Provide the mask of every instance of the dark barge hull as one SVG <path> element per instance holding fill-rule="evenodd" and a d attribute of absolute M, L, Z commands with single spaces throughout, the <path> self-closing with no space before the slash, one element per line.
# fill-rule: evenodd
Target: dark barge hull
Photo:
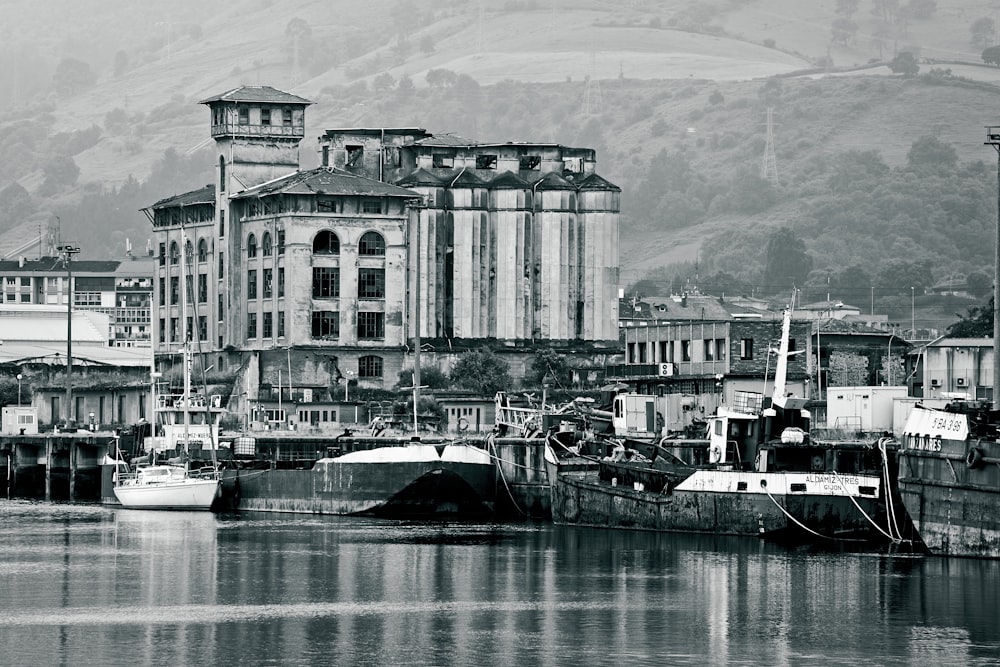
<path fill-rule="evenodd" d="M 910 452 L 901 457 L 899 485 L 900 494 L 921 539 L 930 552 L 935 555 L 992 558 L 1000 558 L 1000 465 L 994 463 L 977 470 L 970 470 L 961 456 L 942 453 Z"/>
<path fill-rule="evenodd" d="M 912 410 L 906 426 L 903 445 L 899 453 L 899 491 L 919 536 L 930 553 L 945 556 L 1000 558 L 1000 444 L 995 437 L 980 437 L 973 433 L 973 423 L 994 425 L 994 416 L 986 412 L 937 410 L 918 406 Z"/>
<path fill-rule="evenodd" d="M 225 471 L 221 509 L 340 515 L 371 515 L 395 517 L 479 517 L 493 515 L 496 488 L 494 464 L 485 451 L 466 445 L 413 445 L 405 447 L 385 447 L 317 461 L 309 469 L 238 469 Z"/>
<path fill-rule="evenodd" d="M 881 502 L 874 498 L 855 498 L 860 510 L 849 497 L 821 495 L 711 492 L 674 489 L 668 493 L 638 490 L 631 486 L 607 484 L 594 473 L 576 472 L 560 472 L 552 489 L 552 512 L 555 523 L 604 527 L 753 536 L 776 540 L 855 539 L 882 541 L 862 512 L 884 526 L 885 516 Z M 797 525 L 796 520 L 820 535 L 813 534 Z"/>

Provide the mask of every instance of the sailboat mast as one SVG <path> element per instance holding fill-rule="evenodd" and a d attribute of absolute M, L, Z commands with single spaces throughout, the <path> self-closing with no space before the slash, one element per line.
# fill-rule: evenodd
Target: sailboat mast
<path fill-rule="evenodd" d="M 188 258 L 186 233 L 182 225 L 181 243 L 180 281 L 181 285 L 181 317 L 180 317 L 182 337 L 183 367 L 183 392 L 182 399 L 184 422 L 184 450 L 189 451 L 190 435 L 190 365 L 189 332 L 187 328 L 187 282 L 186 265 Z"/>

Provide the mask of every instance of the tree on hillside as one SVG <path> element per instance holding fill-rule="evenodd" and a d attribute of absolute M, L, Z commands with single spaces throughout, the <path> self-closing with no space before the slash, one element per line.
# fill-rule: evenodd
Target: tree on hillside
<path fill-rule="evenodd" d="M 372 84 L 373 90 L 378 93 L 383 93 L 392 89 L 395 84 L 395 80 L 393 76 L 387 72 L 384 72 L 375 77 Z"/>
<path fill-rule="evenodd" d="M 895 258 L 885 260 L 879 267 L 875 279 L 875 283 L 880 291 L 891 296 L 904 295 L 908 297 L 911 287 L 916 295 L 921 295 L 933 281 L 931 260 L 915 260 Z"/>
<path fill-rule="evenodd" d="M 914 54 L 908 51 L 902 51 L 891 61 L 889 67 L 894 73 L 901 74 L 905 77 L 911 77 L 916 75 L 920 69 L 917 59 Z"/>
<path fill-rule="evenodd" d="M 53 76 L 53 82 L 56 92 L 61 95 L 72 95 L 92 87 L 96 82 L 97 78 L 90 65 L 82 60 L 71 58 L 64 58 L 58 63 Z"/>
<path fill-rule="evenodd" d="M 508 365 L 489 349 L 484 348 L 477 350 L 471 350 L 462 354 L 453 366 L 450 376 L 453 384 L 463 389 L 470 390 L 481 396 L 493 397 L 498 391 L 508 391 L 512 384 Z"/>
<path fill-rule="evenodd" d="M 994 44 L 996 32 L 996 28 L 994 20 L 988 17 L 982 17 L 977 19 L 970 25 L 971 43 L 974 48 L 984 49 Z"/>
<path fill-rule="evenodd" d="M 969 308 L 966 317 L 958 316 L 960 320 L 947 328 L 947 335 L 955 337 L 993 337 L 994 316 L 995 312 L 994 299 L 991 297 L 988 303 L 983 306 Z"/>
<path fill-rule="evenodd" d="M 872 186 L 889 173 L 889 166 L 883 161 L 880 153 L 876 150 L 861 151 L 857 150 L 849 150 L 834 157 L 829 163 L 834 173 L 830 176 L 829 183 L 832 190 L 840 192 L 847 192 L 860 187 L 865 188 Z"/>
<path fill-rule="evenodd" d="M 49 195 L 54 194 L 67 187 L 74 185 L 79 178 L 80 170 L 72 157 L 62 157 L 49 161 L 43 168 L 44 180 L 38 194 Z"/>
<path fill-rule="evenodd" d="M 425 76 L 425 80 L 428 85 L 433 88 L 442 88 L 454 85 L 457 79 L 457 73 L 451 70 L 437 68 L 428 70 Z"/>
<path fill-rule="evenodd" d="M 8 222 L 13 223 L 28 216 L 37 209 L 28 191 L 16 182 L 14 182 L 0 190 L 0 223 L 6 227 Z"/>
<path fill-rule="evenodd" d="M 909 168 L 913 170 L 932 170 L 939 171 L 944 170 L 951 171 L 956 167 L 958 160 L 958 153 L 954 147 L 941 141 L 936 136 L 926 135 L 915 140 L 907 154 L 907 163 Z"/>
<path fill-rule="evenodd" d="M 786 227 L 781 227 L 769 236 L 766 249 L 764 273 L 762 277 L 765 293 L 776 294 L 790 291 L 792 287 L 803 285 L 813 266 L 813 259 L 806 251 L 805 242 Z"/>
<path fill-rule="evenodd" d="M 1000 66 L 1000 46 L 991 46 L 983 50 L 982 55 L 982 59 L 985 63 Z"/>

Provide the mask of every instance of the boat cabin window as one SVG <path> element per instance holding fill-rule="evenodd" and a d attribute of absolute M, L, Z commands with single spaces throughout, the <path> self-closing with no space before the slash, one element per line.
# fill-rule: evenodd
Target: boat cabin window
<path fill-rule="evenodd" d="M 720 419 L 721 420 L 715 420 L 714 425 L 714 429 L 715 435 L 722 436 L 724 433 L 724 421 Z"/>

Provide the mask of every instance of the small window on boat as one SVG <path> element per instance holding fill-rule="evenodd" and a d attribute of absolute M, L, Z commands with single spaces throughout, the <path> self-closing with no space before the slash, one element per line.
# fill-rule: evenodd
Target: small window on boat
<path fill-rule="evenodd" d="M 715 420 L 714 425 L 714 429 L 715 435 L 723 435 L 724 431 L 723 422 L 720 418 L 720 420 Z"/>
<path fill-rule="evenodd" d="M 876 488 L 871 486 L 859 486 L 859 492 L 861 495 L 872 496 L 877 496 Z"/>
<path fill-rule="evenodd" d="M 747 490 L 747 482 L 743 481 L 745 482 L 738 482 L 737 486 L 737 490 L 739 491 L 743 491 Z"/>
<path fill-rule="evenodd" d="M 794 493 L 797 492 L 802 493 L 806 491 L 806 484 L 802 483 L 792 483 L 790 486 L 790 491 Z"/>

